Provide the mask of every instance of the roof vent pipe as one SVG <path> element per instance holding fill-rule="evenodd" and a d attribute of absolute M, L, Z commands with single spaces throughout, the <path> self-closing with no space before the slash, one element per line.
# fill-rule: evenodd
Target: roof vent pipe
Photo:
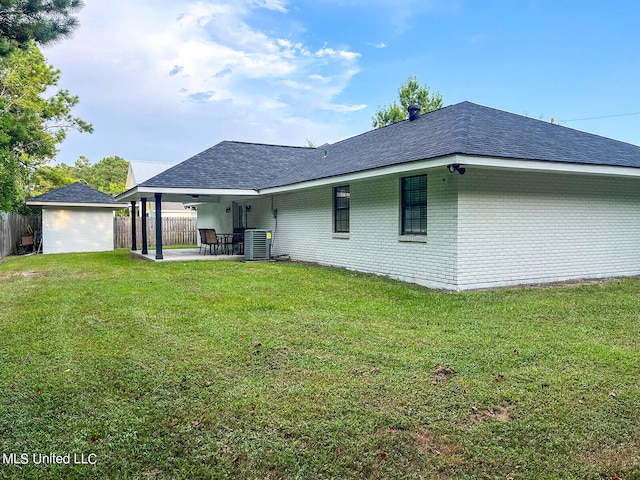
<path fill-rule="evenodd" d="M 421 109 L 420 105 L 415 104 L 408 106 L 409 120 L 413 121 L 420 117 L 420 113 Z"/>

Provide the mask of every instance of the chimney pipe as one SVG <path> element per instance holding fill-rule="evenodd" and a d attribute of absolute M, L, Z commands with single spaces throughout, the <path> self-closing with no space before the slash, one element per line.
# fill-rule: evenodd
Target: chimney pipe
<path fill-rule="evenodd" d="M 419 118 L 421 109 L 420 105 L 415 104 L 408 106 L 409 120 L 413 121 Z"/>

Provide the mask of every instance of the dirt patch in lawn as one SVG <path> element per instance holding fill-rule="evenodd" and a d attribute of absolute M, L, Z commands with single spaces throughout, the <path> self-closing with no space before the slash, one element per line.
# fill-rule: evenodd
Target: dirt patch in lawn
<path fill-rule="evenodd" d="M 446 381 L 457 373 L 455 369 L 450 365 L 445 365 L 437 364 L 432 371 L 433 379 L 433 384 L 435 384 Z"/>
<path fill-rule="evenodd" d="M 472 407 L 472 411 L 471 416 L 472 423 L 477 423 L 486 421 L 492 419 L 504 423 L 508 422 L 510 419 L 510 413 L 508 408 L 499 406 L 495 408 L 489 407 L 482 410 L 476 407 Z"/>
<path fill-rule="evenodd" d="M 462 464 L 464 453 L 463 447 L 458 443 L 451 441 L 443 436 L 439 436 L 428 430 L 424 429 L 411 434 L 415 442 L 416 448 L 419 454 L 424 455 L 439 456 L 446 457 L 449 464 L 456 465 Z"/>
<path fill-rule="evenodd" d="M 580 453 L 577 457 L 578 461 L 585 465 L 589 465 L 594 467 L 603 474 L 611 478 L 617 476 L 620 478 L 626 478 L 626 473 L 635 472 L 640 468 L 640 447 L 633 445 L 625 445 L 615 449 L 590 450 Z"/>
<path fill-rule="evenodd" d="M 8 272 L 4 274 L 0 275 L 0 281 L 6 281 L 10 280 L 14 277 L 28 278 L 32 278 L 40 275 L 40 273 L 35 271 L 16 271 L 14 272 Z"/>

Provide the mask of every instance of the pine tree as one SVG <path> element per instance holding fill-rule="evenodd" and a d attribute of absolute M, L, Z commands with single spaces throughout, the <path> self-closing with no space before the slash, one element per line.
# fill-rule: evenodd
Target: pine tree
<path fill-rule="evenodd" d="M 402 84 L 398 91 L 398 99 L 400 103 L 396 101 L 386 107 L 379 107 L 372 120 L 372 127 L 378 128 L 402 121 L 408 118 L 408 106 L 415 104 L 420 105 L 421 109 L 421 113 L 426 113 L 443 107 L 443 100 L 441 94 L 438 92 L 431 94 L 428 85 L 420 86 L 417 76 L 411 74 L 406 83 Z"/>
<path fill-rule="evenodd" d="M 46 44 L 62 38 L 69 37 L 78 24 L 78 20 L 74 15 L 83 5 L 82 0 L 0 0 L 0 56 L 4 56 L 11 52 L 15 47 L 26 48 L 31 40 L 39 44 Z"/>

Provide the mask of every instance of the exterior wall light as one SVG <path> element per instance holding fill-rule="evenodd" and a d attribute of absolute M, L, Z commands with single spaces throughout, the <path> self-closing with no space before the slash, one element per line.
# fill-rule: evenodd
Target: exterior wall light
<path fill-rule="evenodd" d="M 458 164 L 449 164 L 448 166 L 447 164 L 448 171 L 451 173 L 457 172 L 461 175 L 464 175 L 466 171 L 466 168 L 462 167 Z"/>

